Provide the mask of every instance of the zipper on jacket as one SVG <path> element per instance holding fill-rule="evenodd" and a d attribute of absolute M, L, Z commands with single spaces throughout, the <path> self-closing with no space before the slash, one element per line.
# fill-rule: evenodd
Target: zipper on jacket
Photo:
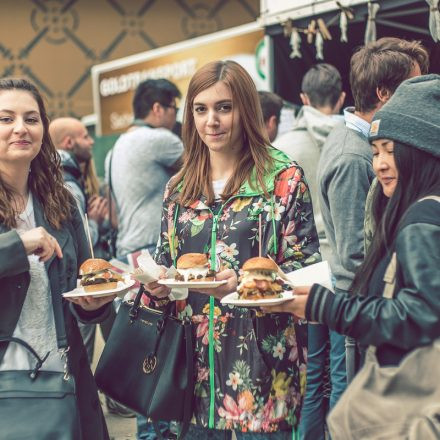
<path fill-rule="evenodd" d="M 214 310 L 215 304 L 214 297 L 210 295 L 209 322 L 208 334 L 209 344 L 208 352 L 210 377 L 210 398 L 209 415 L 208 426 L 210 429 L 214 429 L 215 412 L 215 369 L 214 336 Z M 210 258 L 211 266 L 211 270 L 217 271 L 216 262 L 216 245 L 218 225 L 220 216 L 225 206 L 233 199 L 242 196 L 236 195 L 230 198 L 224 203 L 221 206 L 217 214 L 214 214 L 212 210 L 208 207 L 213 219 L 213 224 L 211 232 L 211 253 Z"/>
<path fill-rule="evenodd" d="M 214 347 L 214 310 L 215 304 L 214 297 L 210 295 L 209 304 L 210 304 L 209 311 L 209 345 L 208 349 L 209 353 L 210 389 L 210 396 L 209 417 L 208 426 L 210 429 L 214 429 L 215 409 L 215 370 Z M 216 240 L 218 225 L 218 218 L 223 208 L 224 204 L 217 215 L 213 215 L 213 225 L 211 233 L 211 270 L 216 271 Z"/>
<path fill-rule="evenodd" d="M 214 310 L 215 304 L 214 297 L 210 295 L 209 306 L 209 321 L 208 334 L 209 346 L 208 350 L 209 368 L 210 390 L 210 400 L 209 411 L 208 428 L 214 429 L 215 411 L 215 381 L 214 336 Z M 238 194 L 229 198 L 226 202 L 222 204 L 217 214 L 214 214 L 212 210 L 208 207 L 213 219 L 213 224 L 211 232 L 211 253 L 210 257 L 211 269 L 216 271 L 216 243 L 219 218 L 225 206 L 233 199 L 243 197 L 253 197 L 260 194 Z M 272 197 L 270 201 L 271 205 L 274 240 L 274 253 L 277 254 L 277 243 L 275 231 L 274 213 L 274 207 L 273 200 Z M 174 217 L 172 236 L 172 242 L 171 246 L 174 250 L 174 244 L 177 220 L 178 203 L 176 205 L 176 209 Z M 174 264 L 176 267 L 176 255 L 174 255 Z"/>

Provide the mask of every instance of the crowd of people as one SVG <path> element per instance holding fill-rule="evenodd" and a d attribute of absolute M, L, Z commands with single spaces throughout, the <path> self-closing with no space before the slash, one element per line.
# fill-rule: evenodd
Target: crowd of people
<path fill-rule="evenodd" d="M 353 422 L 359 433 L 344 438 L 337 421 L 350 414 L 349 394 L 361 372 L 374 358 L 380 367 L 399 366 L 420 347 L 428 347 L 440 338 L 440 75 L 429 74 L 429 55 L 419 42 L 387 37 L 359 48 L 351 57 L 349 77 L 354 107 L 343 108 L 345 98 L 340 71 L 325 62 L 311 67 L 303 77 L 299 99 L 303 104 L 290 131 L 277 133 L 284 100 L 272 92 L 258 92 L 250 75 L 235 61 L 214 61 L 198 69 L 186 90 L 182 126 L 176 125 L 177 102 L 182 93 L 167 79 L 150 79 L 140 83 L 133 97 L 134 124 L 118 139 L 105 160 L 105 183 L 97 179 L 92 157 L 93 140 L 80 120 L 68 117 L 49 120 L 40 91 L 26 79 L 0 79 L 0 371 L 33 369 L 31 354 L 11 337 L 25 340 L 43 360 L 42 370 L 65 371 L 58 347 L 56 296 L 75 288 L 79 267 L 90 255 L 90 244 L 97 255 L 132 266 L 140 252 L 148 250 L 158 264 L 170 269 L 181 254 L 206 253 L 221 287 L 190 290 L 187 300 L 170 300 L 171 289 L 155 281 L 144 285 L 150 308 L 161 310 L 172 305 L 176 316 L 192 321 L 195 350 L 195 384 L 193 417 L 186 439 L 239 439 L 291 439 L 293 434 L 304 440 L 383 438 L 438 439 L 440 434 L 439 412 L 415 427 L 398 425 L 404 437 L 358 418 Z M 118 311 L 114 295 L 101 297 L 88 296 L 63 300 L 63 312 L 69 346 L 68 367 L 75 379 L 83 440 L 109 439 L 90 366 L 98 323 L 106 340 Z M 326 259 L 333 274 L 333 290 L 318 285 L 294 287 L 295 299 L 261 309 L 224 306 L 219 300 L 237 289 L 240 269 L 246 260 L 259 255 L 271 257 L 285 274 Z M 176 423 L 164 420 L 154 425 L 143 414 L 136 414 L 138 440 L 155 440 L 158 428 L 165 438 L 177 438 Z M 131 410 L 107 397 L 107 408 L 124 416 L 134 416 Z M 106 245 L 116 234 L 115 253 Z M 91 244 L 87 242 L 84 226 L 85 213 Z M 431 375 L 437 372 L 420 370 L 413 375 Z"/>

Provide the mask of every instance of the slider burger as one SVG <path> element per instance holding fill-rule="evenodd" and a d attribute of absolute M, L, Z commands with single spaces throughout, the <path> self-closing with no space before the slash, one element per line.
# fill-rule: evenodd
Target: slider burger
<path fill-rule="evenodd" d="M 237 289 L 240 299 L 249 299 L 254 300 L 272 298 L 277 298 L 281 297 L 282 287 L 283 281 L 277 277 L 277 265 L 270 259 L 262 257 L 254 257 L 246 261 L 242 268 L 242 274 L 239 279 L 240 283 Z"/>
<path fill-rule="evenodd" d="M 175 280 L 188 282 L 189 281 L 214 281 L 215 277 L 215 272 L 211 270 L 206 254 L 196 253 L 188 253 L 180 256 L 177 261 L 177 273 L 175 276 Z"/>
<path fill-rule="evenodd" d="M 105 290 L 116 289 L 118 281 L 124 281 L 121 275 L 111 269 L 111 264 L 105 260 L 96 258 L 97 259 L 88 259 L 80 266 L 79 275 L 81 279 L 80 284 L 83 288 L 85 292 L 95 292 Z"/>

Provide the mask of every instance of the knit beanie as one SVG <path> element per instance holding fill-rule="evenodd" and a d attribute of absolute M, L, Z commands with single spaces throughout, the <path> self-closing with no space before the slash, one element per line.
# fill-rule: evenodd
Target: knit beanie
<path fill-rule="evenodd" d="M 370 142 L 377 139 L 389 139 L 401 142 L 419 149 L 440 158 L 440 75 L 434 74 L 429 74 L 408 79 L 400 84 L 390 99 L 380 110 L 375 113 L 370 129 L 369 138 Z"/>

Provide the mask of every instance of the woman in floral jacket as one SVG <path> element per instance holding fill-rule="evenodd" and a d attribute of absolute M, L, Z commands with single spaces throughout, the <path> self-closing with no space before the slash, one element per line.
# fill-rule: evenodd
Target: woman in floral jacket
<path fill-rule="evenodd" d="M 281 152 L 268 146 L 256 89 L 251 79 L 244 69 L 233 61 L 218 61 L 202 67 L 191 80 L 186 101 L 183 129 L 185 155 L 183 169 L 170 181 L 165 194 L 160 242 L 156 251 L 156 261 L 169 268 L 181 254 L 193 252 L 209 253 L 216 270 L 233 269 L 236 273 L 246 260 L 259 254 L 259 218 L 262 219 L 261 255 L 271 255 L 286 273 L 319 260 L 318 244 L 309 192 L 301 169 Z M 229 439 L 234 429 L 238 439 L 288 439 L 297 425 L 305 387 L 306 357 L 306 327 L 289 316 L 276 314 L 262 315 L 254 310 L 221 305 L 214 297 L 191 291 L 187 300 L 176 305 L 180 315 L 190 317 L 195 327 L 197 374 L 195 393 L 194 425 L 189 430 L 188 439 L 211 438 Z M 167 296 L 170 291 L 153 283 L 146 287 L 154 298 Z"/>

